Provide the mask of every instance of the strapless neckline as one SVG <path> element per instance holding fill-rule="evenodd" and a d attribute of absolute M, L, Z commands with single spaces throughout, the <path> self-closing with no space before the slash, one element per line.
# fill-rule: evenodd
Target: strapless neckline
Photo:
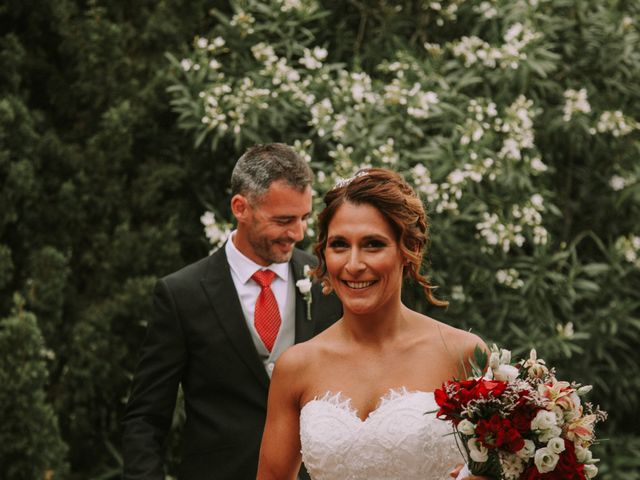
<path fill-rule="evenodd" d="M 363 424 L 370 420 L 371 417 L 376 415 L 378 411 L 390 402 L 396 401 L 403 397 L 411 395 L 424 395 L 434 397 L 434 391 L 412 390 L 408 389 L 403 386 L 401 387 L 389 388 L 386 393 L 379 397 L 378 401 L 374 409 L 369 412 L 364 419 L 361 417 L 358 411 L 352 404 L 352 399 L 340 391 L 336 392 L 328 390 L 321 396 L 316 395 L 313 399 L 309 401 L 302 407 L 301 412 L 310 404 L 314 402 L 325 402 L 347 412 L 352 415 Z"/>
<path fill-rule="evenodd" d="M 307 402 L 300 410 L 300 435 L 302 459 L 313 480 L 444 480 L 448 478 L 448 472 L 457 464 L 463 461 L 456 444 L 451 425 L 435 416 L 437 408 L 434 392 L 410 390 L 402 387 L 390 390 L 380 398 L 379 403 L 364 419 L 360 418 L 349 397 L 340 392 L 327 392 Z"/>

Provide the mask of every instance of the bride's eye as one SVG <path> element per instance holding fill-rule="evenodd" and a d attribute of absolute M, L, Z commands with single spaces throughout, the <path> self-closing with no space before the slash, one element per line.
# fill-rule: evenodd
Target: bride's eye
<path fill-rule="evenodd" d="M 336 250 L 339 249 L 343 249 L 348 247 L 348 244 L 343 240 L 339 239 L 335 239 L 329 242 L 329 248 Z"/>
<path fill-rule="evenodd" d="M 387 246 L 386 242 L 382 241 L 383 240 L 371 239 L 373 240 L 369 240 L 364 244 L 365 248 L 374 249 L 378 249 Z"/>

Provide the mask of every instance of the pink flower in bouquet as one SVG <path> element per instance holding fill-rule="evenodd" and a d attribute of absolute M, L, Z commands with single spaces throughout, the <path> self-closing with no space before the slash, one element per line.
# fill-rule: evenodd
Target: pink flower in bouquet
<path fill-rule="evenodd" d="M 592 443 L 594 436 L 594 426 L 597 420 L 597 416 L 595 414 L 592 414 L 581 417 L 579 417 L 569 423 L 566 429 L 566 437 L 571 441 L 578 445 L 585 447 Z"/>

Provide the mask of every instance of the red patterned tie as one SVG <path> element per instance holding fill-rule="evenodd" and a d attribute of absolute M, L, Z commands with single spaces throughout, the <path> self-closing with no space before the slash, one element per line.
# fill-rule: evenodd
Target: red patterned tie
<path fill-rule="evenodd" d="M 276 339 L 281 322 L 280 315 L 276 299 L 270 287 L 270 285 L 275 277 L 275 273 L 270 270 L 258 270 L 252 275 L 252 279 L 261 286 L 261 291 L 256 301 L 254 317 L 254 324 L 257 331 L 268 351 L 271 352 Z"/>

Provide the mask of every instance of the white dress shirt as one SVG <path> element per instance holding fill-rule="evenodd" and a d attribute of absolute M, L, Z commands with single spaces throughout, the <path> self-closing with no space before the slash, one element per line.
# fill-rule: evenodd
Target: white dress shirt
<path fill-rule="evenodd" d="M 238 295 L 244 316 L 255 346 L 267 372 L 270 376 L 276 359 L 283 351 L 295 342 L 295 288 L 293 280 L 293 276 L 289 262 L 281 263 L 273 263 L 265 267 L 258 264 L 247 257 L 237 249 L 233 240 L 237 232 L 233 231 L 225 245 L 225 251 L 230 268 L 233 282 Z M 271 285 L 271 289 L 276 299 L 280 313 L 281 321 L 279 332 L 271 352 L 268 351 L 256 330 L 254 323 L 255 303 L 262 289 L 251 277 L 256 271 L 266 269 L 272 270 L 276 275 Z"/>

